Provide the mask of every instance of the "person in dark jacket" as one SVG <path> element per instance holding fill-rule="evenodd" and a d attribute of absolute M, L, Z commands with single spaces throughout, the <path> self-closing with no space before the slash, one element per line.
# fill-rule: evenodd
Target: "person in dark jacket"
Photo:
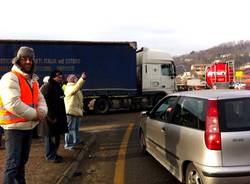
<path fill-rule="evenodd" d="M 0 125 L 0 149 L 4 149 L 4 145 L 3 136 L 4 131 L 2 127 Z"/>
<path fill-rule="evenodd" d="M 44 122 L 39 123 L 38 128 L 38 135 L 39 137 L 43 137 L 48 135 L 48 127 L 47 118 L 46 118 L 42 121 Z M 41 87 L 40 86 L 40 90 L 43 95 L 47 93 L 48 84 L 50 76 L 45 76 L 43 79 L 43 83 Z"/>
<path fill-rule="evenodd" d="M 46 90 L 43 90 L 43 94 L 45 98 L 48 108 L 48 112 L 46 120 L 46 131 L 43 132 L 44 137 L 45 141 L 45 154 L 46 160 L 56 163 L 58 163 L 62 161 L 62 157 L 57 154 L 58 149 L 60 144 L 60 135 L 63 135 L 68 132 L 67 121 L 64 102 L 64 95 L 63 91 L 61 87 L 62 83 L 62 75 L 61 71 L 57 70 L 55 70 L 51 73 L 49 81 L 46 87 Z"/>

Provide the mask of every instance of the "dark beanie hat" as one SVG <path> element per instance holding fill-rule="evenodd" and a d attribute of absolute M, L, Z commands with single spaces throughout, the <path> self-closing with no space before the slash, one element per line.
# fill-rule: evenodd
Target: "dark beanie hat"
<path fill-rule="evenodd" d="M 35 60 L 35 56 L 33 48 L 27 47 L 28 46 L 24 46 L 20 47 L 17 53 L 16 57 L 13 58 L 12 63 L 12 64 L 16 64 L 21 58 L 22 57 L 28 57 L 32 59 L 33 61 Z"/>

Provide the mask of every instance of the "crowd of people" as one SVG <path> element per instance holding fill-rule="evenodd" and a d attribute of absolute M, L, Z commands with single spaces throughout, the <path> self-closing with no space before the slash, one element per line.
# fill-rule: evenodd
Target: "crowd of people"
<path fill-rule="evenodd" d="M 35 53 L 32 47 L 21 46 L 12 61 L 13 66 L 10 71 L 3 75 L 0 81 L 0 148 L 6 150 L 6 163 L 4 173 L 4 184 L 21 183 L 25 183 L 25 166 L 28 160 L 32 139 L 38 135 L 43 137 L 45 150 L 45 158 L 48 162 L 59 163 L 63 161 L 63 157 L 58 154 L 58 149 L 60 144 L 61 137 L 64 136 L 64 148 L 68 150 L 74 150 L 78 144 L 83 143 L 79 135 L 79 127 L 81 123 L 83 114 L 83 95 L 81 90 L 87 78 L 85 72 L 78 78 L 74 73 L 67 76 L 67 84 L 63 86 L 63 73 L 59 70 L 55 69 L 51 74 L 43 79 L 43 84 L 39 89 L 38 77 L 35 73 Z M 2 138 L 4 133 L 4 141 Z"/>

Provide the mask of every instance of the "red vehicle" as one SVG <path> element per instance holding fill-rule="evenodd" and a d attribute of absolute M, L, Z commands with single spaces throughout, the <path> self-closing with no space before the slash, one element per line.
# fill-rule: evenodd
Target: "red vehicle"
<path fill-rule="evenodd" d="M 246 67 L 243 71 L 243 80 L 245 84 L 245 89 L 250 90 L 250 67 Z"/>
<path fill-rule="evenodd" d="M 231 61 L 217 60 L 213 62 L 210 67 L 207 67 L 206 72 L 206 82 L 208 87 L 211 88 L 219 88 L 221 87 L 226 88 L 230 88 L 230 84 L 231 86 L 234 82 L 234 61 Z"/>

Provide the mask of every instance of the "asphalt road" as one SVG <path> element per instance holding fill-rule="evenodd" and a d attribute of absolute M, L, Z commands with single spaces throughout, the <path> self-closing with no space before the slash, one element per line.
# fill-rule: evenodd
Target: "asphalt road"
<path fill-rule="evenodd" d="M 138 139 L 138 134 L 139 112 L 134 113 L 128 112 L 117 112 L 106 115 L 89 115 L 85 117 L 85 121 L 81 128 L 81 131 L 90 131 L 96 133 L 96 141 L 85 158 L 81 162 L 80 166 L 78 170 L 82 175 L 73 177 L 72 182 L 74 184 L 152 184 L 180 184 L 172 175 L 151 156 L 147 154 L 146 155 L 141 153 Z"/>

